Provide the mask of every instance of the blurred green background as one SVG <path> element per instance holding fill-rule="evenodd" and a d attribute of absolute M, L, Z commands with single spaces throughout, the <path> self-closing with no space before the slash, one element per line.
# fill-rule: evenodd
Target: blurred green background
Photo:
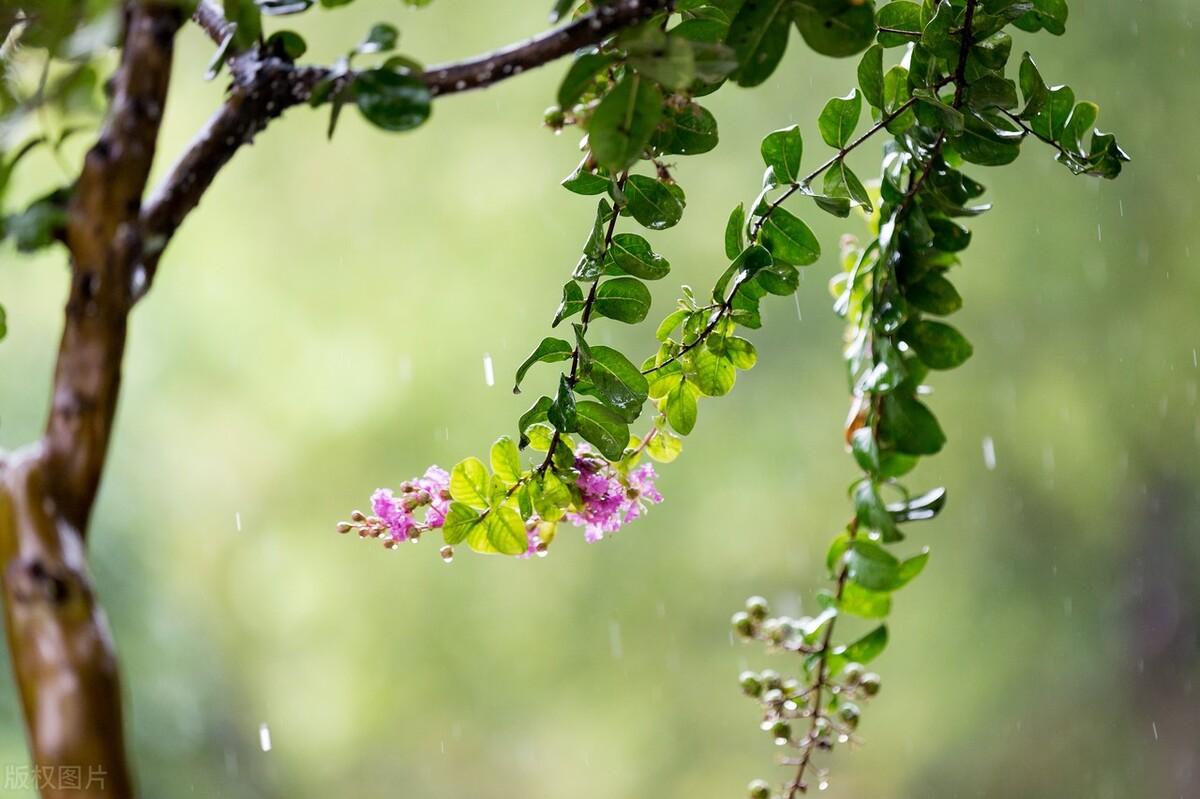
<path fill-rule="evenodd" d="M 407 136 L 382 135 L 348 109 L 332 144 L 324 139 L 325 114 L 297 108 L 234 159 L 172 245 L 151 298 L 135 313 L 116 439 L 90 541 L 94 570 L 121 651 L 136 762 L 145 796 L 256 797 L 739 797 L 752 776 L 783 780 L 772 744 L 734 682 L 741 668 L 791 665 L 729 641 L 727 618 L 753 592 L 787 613 L 814 606 L 826 544 L 848 514 L 844 490 L 854 471 L 840 439 L 847 398 L 828 290 L 840 232 L 858 227 L 797 205 L 825 242 L 826 256 L 806 271 L 798 302 L 775 298 L 756 340 L 761 362 L 724 401 L 707 401 L 681 460 L 659 470 L 666 503 L 613 539 L 591 547 L 570 529 L 543 561 L 462 555 L 446 566 L 431 541 L 393 553 L 332 531 L 373 489 L 485 450 L 554 377 L 551 367 L 536 372 L 524 397 L 512 397 L 505 381 L 547 328 L 594 208 L 556 185 L 578 160 L 575 135 L 555 137 L 538 126 L 566 64 L 560 63 L 488 90 L 438 101 L 430 124 Z M 933 401 L 951 440 L 914 475 L 913 488 L 946 483 L 952 504 L 910 542 L 934 549 L 926 575 L 897 598 L 891 647 L 877 663 L 885 688 L 865 713 L 862 750 L 834 755 L 830 797 L 1200 797 L 1200 498 L 1200 332 L 1197 221 L 1200 16 L 1188 0 L 1076 2 L 1067 38 L 1023 37 L 1047 77 L 1103 104 L 1102 128 L 1115 131 L 1136 160 L 1116 184 L 1073 178 L 1035 141 L 1011 169 L 977 169 L 998 207 L 975 224 L 975 244 L 957 278 L 967 306 L 956 322 L 977 346 L 965 369 L 936 377 Z M 711 99 L 723 136 L 715 153 L 678 163 L 689 209 L 678 228 L 651 237 L 675 268 L 655 293 L 664 314 L 682 282 L 707 288 L 725 266 L 720 236 L 729 207 L 757 192 L 761 135 L 800 121 L 812 163 L 823 156 L 813 121 L 826 98 L 853 86 L 855 62 L 821 59 L 793 40 L 785 64 L 762 90 L 727 88 Z M 15 447 L 40 431 L 67 282 L 61 250 L 29 260 L 3 250 L 0 286 L 11 332 L 0 348 L 0 446 Z M 377 1 L 300 18 L 315 61 L 329 61 L 382 18 L 403 28 L 402 50 L 429 63 L 462 57 L 520 38 L 544 26 L 547 3 L 440 1 L 420 12 Z M 192 26 L 182 36 L 159 173 L 217 105 L 223 85 L 200 81 L 212 45 Z M 25 763 L 25 745 L 6 659 L 0 670 L 0 764 Z M 594 335 L 649 355 L 651 331 L 607 323 Z M 31 192 L 63 177 L 48 160 L 23 186 Z M 877 149 L 866 147 L 858 172 L 873 175 Z M 484 385 L 484 356 L 496 362 L 496 386 Z"/>

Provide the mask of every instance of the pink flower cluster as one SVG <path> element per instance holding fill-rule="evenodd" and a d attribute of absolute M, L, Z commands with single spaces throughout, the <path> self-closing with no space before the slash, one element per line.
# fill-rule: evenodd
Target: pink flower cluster
<path fill-rule="evenodd" d="M 575 465 L 580 474 L 577 485 L 583 503 L 578 512 L 567 513 L 566 518 L 575 525 L 585 528 L 585 541 L 593 543 L 616 531 L 626 524 L 638 518 L 645 512 L 646 503 L 657 504 L 663 499 L 655 486 L 656 474 L 652 465 L 648 463 L 631 470 L 623 481 L 607 461 L 594 457 L 585 445 L 576 450 Z"/>
<path fill-rule="evenodd" d="M 658 504 L 664 499 L 655 487 L 656 474 L 652 464 L 643 464 L 622 477 L 610 463 L 594 454 L 586 444 L 575 450 L 575 467 L 579 474 L 576 484 L 580 498 L 578 506 L 566 515 L 566 519 L 576 526 L 585 528 L 585 540 L 592 544 L 644 514 L 647 504 Z M 423 476 L 402 483 L 397 493 L 385 488 L 377 489 L 371 497 L 371 515 L 354 510 L 350 522 L 340 522 L 338 532 L 347 533 L 356 529 L 361 538 L 379 538 L 390 549 L 405 541 L 416 541 L 424 532 L 443 527 L 451 502 L 449 488 L 450 474 L 436 466 L 431 466 Z M 541 520 L 536 514 L 525 521 L 529 548 L 522 557 L 546 554 L 548 542 L 542 542 L 539 533 Z M 441 554 L 448 562 L 453 556 L 453 547 L 444 546 Z"/>
<path fill-rule="evenodd" d="M 372 515 L 367 517 L 357 511 L 354 519 L 361 537 L 383 538 L 386 546 L 392 548 L 406 540 L 415 540 L 428 530 L 442 527 L 451 501 L 449 490 L 450 474 L 435 465 L 428 468 L 422 477 L 406 481 L 400 485 L 398 497 L 391 489 L 377 489 L 371 497 Z M 423 510 L 424 514 L 420 519 L 417 514 Z"/>

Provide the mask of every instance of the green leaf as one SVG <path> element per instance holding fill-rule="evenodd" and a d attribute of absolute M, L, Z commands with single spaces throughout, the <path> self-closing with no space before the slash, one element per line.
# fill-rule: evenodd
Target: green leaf
<path fill-rule="evenodd" d="M 907 559 L 900 564 L 897 575 L 897 590 L 906 585 L 923 571 L 929 559 L 929 553 L 926 551 L 916 556 Z"/>
<path fill-rule="evenodd" d="M 585 157 L 572 173 L 561 181 L 561 186 L 576 194 L 585 195 L 596 195 L 603 194 L 608 191 L 611 184 L 610 178 L 605 174 L 598 174 L 588 170 L 587 165 L 590 159 Z"/>
<path fill-rule="evenodd" d="M 746 0 L 730 24 L 726 42 L 733 49 L 739 66 L 733 76 L 740 86 L 749 87 L 761 84 L 775 71 L 786 49 L 790 30 L 790 13 L 793 0 Z"/>
<path fill-rule="evenodd" d="M 730 361 L 722 357 L 706 346 L 693 351 L 694 379 L 696 387 L 704 394 L 708 396 L 724 396 L 732 389 L 736 380 L 736 369 Z"/>
<path fill-rule="evenodd" d="M 455 545 L 463 541 L 480 521 L 479 514 L 469 506 L 461 502 L 455 501 L 450 503 L 442 529 L 446 545 Z"/>
<path fill-rule="evenodd" d="M 615 174 L 637 162 L 649 142 L 662 115 L 662 94 L 654 83 L 632 73 L 626 75 L 604 98 L 597 107 L 588 125 L 589 141 L 593 154 L 599 163 Z"/>
<path fill-rule="evenodd" d="M 520 393 L 519 386 L 529 369 L 538 362 L 557 362 L 570 359 L 574 348 L 567 342 L 561 339 L 548 337 L 543 340 L 529 357 L 521 364 L 516 373 L 515 382 L 513 390 L 514 394 Z"/>
<path fill-rule="evenodd" d="M 872 42 L 876 34 L 873 0 L 797 0 L 795 16 L 796 25 L 809 47 L 820 54 L 835 57 L 851 56 L 867 48 Z"/>
<path fill-rule="evenodd" d="M 610 408 L 597 402 L 589 401 L 580 401 L 576 406 L 578 432 L 580 436 L 593 445 L 602 456 L 611 461 L 620 460 L 630 440 L 628 425 L 618 413 Z"/>
<path fill-rule="evenodd" d="M 872 591 L 852 582 L 846 582 L 838 607 L 841 612 L 865 618 L 885 618 L 891 613 L 891 598 L 889 593 Z"/>
<path fill-rule="evenodd" d="M 687 436 L 694 428 L 697 417 L 697 399 L 699 391 L 693 384 L 686 380 L 681 380 L 678 385 L 669 391 L 664 399 L 664 410 L 668 421 L 672 428 L 681 435 Z"/>
<path fill-rule="evenodd" d="M 826 144 L 841 151 L 851 139 L 861 114 L 862 99 L 857 88 L 845 97 L 833 98 L 828 101 L 818 119 L 818 126 L 822 137 Z"/>
<path fill-rule="evenodd" d="M 546 396 L 541 396 L 520 418 L 518 424 L 518 430 L 520 438 L 519 445 L 522 449 L 529 445 L 530 441 L 527 433 L 532 426 L 548 419 L 548 413 L 553 404 L 553 400 Z"/>
<path fill-rule="evenodd" d="M 956 368 L 969 359 L 973 352 L 973 347 L 958 330 L 945 323 L 927 320 L 923 320 L 904 327 L 902 334 L 905 340 L 915 351 L 923 363 L 933 369 L 942 370 Z"/>
<path fill-rule="evenodd" d="M 555 400 L 547 410 L 547 420 L 561 433 L 575 432 L 577 423 L 576 414 L 576 405 L 574 397 L 573 387 L 567 374 L 561 374 L 560 381 Z"/>
<path fill-rule="evenodd" d="M 874 45 L 865 52 L 858 67 L 857 75 L 860 88 L 867 102 L 875 108 L 882 108 L 884 104 L 883 85 L 884 76 L 883 69 L 883 48 L 878 45 Z"/>
<path fill-rule="evenodd" d="M 932 455 L 940 451 L 945 443 L 945 436 L 936 419 L 927 407 L 914 398 L 898 393 L 893 393 L 885 396 L 882 404 L 881 433 L 891 440 L 901 453 L 909 455 Z"/>
<path fill-rule="evenodd" d="M 4 307 L 0 304 L 0 341 L 7 335 L 7 330 L 6 313 Z"/>
<path fill-rule="evenodd" d="M 1041 137 L 1053 141 L 1058 141 L 1062 135 L 1075 104 L 1075 96 L 1073 90 L 1067 86 L 1057 86 L 1049 89 L 1047 97 L 1042 108 L 1029 119 L 1030 128 Z"/>
<path fill-rule="evenodd" d="M 897 523 L 928 520 L 937 516 L 946 504 L 946 490 L 942 486 L 917 497 L 909 499 L 903 502 L 889 504 L 885 507 Z"/>
<path fill-rule="evenodd" d="M 665 257 L 654 252 L 647 240 L 637 234 L 621 233 L 614 236 L 608 251 L 608 260 L 623 273 L 647 280 L 656 280 L 668 275 L 671 266 Z"/>
<path fill-rule="evenodd" d="M 706 343 L 707 348 L 729 362 L 737 369 L 745 371 L 753 368 L 757 361 L 757 350 L 751 342 L 741 337 L 718 335 L 709 337 Z"/>
<path fill-rule="evenodd" d="M 585 304 L 582 289 L 574 280 L 567 282 L 563 288 L 563 296 L 551 326 L 556 326 L 563 320 L 581 311 Z"/>
<path fill-rule="evenodd" d="M 490 481 L 487 467 L 478 458 L 470 457 L 455 465 L 451 471 L 450 486 L 451 497 L 455 500 L 475 508 L 483 509 L 489 507 L 490 487 Z"/>
<path fill-rule="evenodd" d="M 820 245 L 810 228 L 802 221 L 783 208 L 777 207 L 762 227 L 763 245 L 770 251 L 772 258 L 786 264 L 805 266 L 816 262 L 820 256 Z"/>
<path fill-rule="evenodd" d="M 964 114 L 964 132 L 952 141 L 955 150 L 966 160 L 972 163 L 987 166 L 1001 166 L 1012 162 L 1019 156 L 1022 134 L 997 128 L 975 111 Z"/>
<path fill-rule="evenodd" d="M 744 234 L 746 221 L 744 203 L 739 203 L 731 213 L 725 229 L 725 255 L 731 260 L 736 258 L 745 248 L 745 239 Z"/>
<path fill-rule="evenodd" d="M 467 544 L 474 550 L 481 553 L 492 554 L 497 553 L 511 555 L 523 554 L 528 548 L 528 539 L 523 522 L 515 510 L 507 506 L 498 506 L 491 510 L 482 521 L 471 529 L 467 537 Z"/>
<path fill-rule="evenodd" d="M 369 54 L 389 51 L 394 49 L 399 38 L 399 32 L 395 26 L 385 23 L 378 23 L 372 26 L 364 40 L 355 47 L 354 54 Z"/>
<path fill-rule="evenodd" d="M 687 88 L 696 76 L 695 56 L 690 42 L 682 37 L 663 33 L 659 27 L 647 26 L 643 34 L 626 46 L 629 65 L 638 72 L 657 82 L 667 89 L 682 90 Z"/>
<path fill-rule="evenodd" d="M 888 642 L 888 631 L 886 626 L 881 625 L 851 644 L 843 648 L 835 649 L 834 654 L 843 656 L 847 661 L 865 665 L 879 656 L 884 650 Z"/>
<path fill-rule="evenodd" d="M 848 578 L 867 590 L 888 592 L 896 589 L 899 585 L 899 561 L 879 545 L 871 541 L 859 538 L 850 542 L 845 557 Z"/>
<path fill-rule="evenodd" d="M 306 42 L 300 35 L 292 31 L 282 30 L 271 34 L 266 43 L 265 48 L 267 52 L 280 58 L 293 62 L 302 57 L 307 50 Z"/>
<path fill-rule="evenodd" d="M 662 342 L 667 340 L 678 326 L 692 313 L 686 309 L 677 309 L 663 319 L 656 331 L 656 340 Z"/>
<path fill-rule="evenodd" d="M 622 413 L 623 418 L 636 417 L 648 396 L 648 382 L 639 369 L 620 352 L 607 346 L 598 345 L 591 348 L 584 375 L 593 387 L 595 395 Z"/>
<path fill-rule="evenodd" d="M 592 84 L 596 76 L 604 71 L 615 59 L 615 55 L 608 53 L 593 53 L 584 54 L 576 58 L 568 70 L 558 90 L 557 97 L 558 104 L 564 109 L 569 109 L 576 104 L 585 92 Z"/>
<path fill-rule="evenodd" d="M 671 463 L 678 457 L 682 449 L 682 440 L 664 429 L 658 429 L 646 445 L 645 451 L 648 456 L 659 463 Z"/>
<path fill-rule="evenodd" d="M 516 483 L 521 477 L 522 469 L 517 446 L 509 436 L 501 436 L 493 445 L 490 452 L 490 460 L 493 473 L 502 480 L 509 484 Z"/>
<path fill-rule="evenodd" d="M 357 73 L 352 85 L 355 102 L 361 114 L 371 123 L 382 129 L 394 132 L 406 131 L 417 127 L 427 120 L 431 112 L 431 92 L 421 79 L 415 76 L 384 69 L 372 69 Z"/>
<path fill-rule="evenodd" d="M 764 246 L 753 244 L 748 247 L 734 260 L 723 274 L 714 287 L 713 294 L 714 301 L 723 302 L 725 298 L 725 292 L 728 286 L 732 294 L 736 292 L 762 270 L 772 266 L 773 260 L 771 254 Z"/>
<path fill-rule="evenodd" d="M 762 141 L 760 149 L 765 164 L 771 168 L 778 183 L 794 183 L 798 181 L 803 150 L 803 142 L 799 127 L 795 125 L 769 133 Z"/>
<path fill-rule="evenodd" d="M 678 197 L 663 183 L 647 176 L 635 175 L 629 177 L 625 187 L 626 204 L 623 208 L 643 226 L 653 230 L 662 230 L 672 227 L 682 218 L 683 206 Z"/>
<path fill-rule="evenodd" d="M 910 2 L 892 2 L 879 9 L 876 15 L 876 20 L 879 27 L 893 29 L 904 32 L 903 34 L 890 31 L 880 31 L 878 37 L 880 44 L 885 47 L 903 46 L 920 38 L 923 29 L 921 19 L 921 6 Z"/>
<path fill-rule="evenodd" d="M 880 534 L 883 541 L 888 543 L 901 540 L 903 536 L 897 530 L 893 516 L 886 508 L 877 487 L 871 479 L 865 479 L 855 485 L 853 495 L 856 516 L 861 527 Z"/>
<path fill-rule="evenodd" d="M 869 193 L 857 176 L 852 172 L 843 159 L 839 159 L 825 174 L 823 182 L 823 192 L 832 199 L 847 198 L 855 205 L 862 206 L 869 214 L 873 209 Z"/>
<path fill-rule="evenodd" d="M 1068 8 L 1066 0 L 1032 0 L 1034 8 L 1021 17 L 1017 19 L 1015 23 L 1017 27 L 1030 32 L 1034 32 L 1043 29 L 1054 35 L 1062 35 L 1065 31 L 1065 27 L 1068 17 Z"/>
<path fill-rule="evenodd" d="M 1025 103 L 1025 107 L 1021 114 L 1021 118 L 1030 119 L 1037 115 L 1049 100 L 1050 92 L 1030 54 L 1025 52 L 1019 70 L 1019 83 Z"/>
<path fill-rule="evenodd" d="M 950 281 L 940 274 L 930 273 L 921 279 L 921 281 L 907 288 L 906 295 L 910 305 L 922 311 L 939 315 L 949 315 L 959 310 L 962 306 L 962 298 Z"/>
<path fill-rule="evenodd" d="M 644 283 L 633 277 L 616 277 L 601 283 L 597 292 L 593 308 L 596 313 L 605 317 L 630 324 L 637 324 L 645 319 L 651 304 L 651 295 Z"/>
<path fill-rule="evenodd" d="M 679 110 L 671 112 L 670 119 L 671 125 L 669 135 L 657 145 L 664 154 L 696 155 L 708 152 L 715 148 L 719 141 L 717 121 L 709 111 L 696 103 L 691 103 Z"/>

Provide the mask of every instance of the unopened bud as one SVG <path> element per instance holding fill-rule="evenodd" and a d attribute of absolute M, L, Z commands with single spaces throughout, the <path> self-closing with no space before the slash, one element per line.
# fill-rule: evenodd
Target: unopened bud
<path fill-rule="evenodd" d="M 746 600 L 746 609 L 750 616 L 758 621 L 762 621 L 767 617 L 769 610 L 769 606 L 766 599 L 760 596 L 753 596 Z"/>

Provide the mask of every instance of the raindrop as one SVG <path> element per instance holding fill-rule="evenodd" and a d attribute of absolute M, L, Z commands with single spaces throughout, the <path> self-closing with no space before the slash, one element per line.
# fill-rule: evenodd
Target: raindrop
<path fill-rule="evenodd" d="M 794 298 L 797 312 L 798 320 L 802 322 L 802 315 L 800 303 L 799 298 L 799 291 L 792 295 Z"/>
<path fill-rule="evenodd" d="M 440 548 L 440 556 L 445 563 L 451 563 L 454 558 L 454 552 L 453 547 L 449 545 L 446 545 Z"/>
<path fill-rule="evenodd" d="M 1159 737 L 1157 729 L 1156 722 L 1152 722 L 1151 727 L 1152 725 L 1152 730 L 1155 741 L 1159 741 Z"/>
<path fill-rule="evenodd" d="M 259 726 L 259 737 L 260 747 L 263 752 L 270 752 L 272 748 L 271 732 L 267 724 L 262 722 Z"/>
<path fill-rule="evenodd" d="M 242 523 L 241 519 L 240 512 L 235 512 L 235 525 L 238 532 L 242 532 Z"/>
<path fill-rule="evenodd" d="M 818 785 L 818 790 L 823 791 L 827 790 L 829 786 L 829 781 L 822 779 Z"/>
<path fill-rule="evenodd" d="M 982 440 L 982 447 L 983 457 L 986 468 L 990 471 L 996 469 L 996 455 L 994 441 L 989 435 Z"/>
<path fill-rule="evenodd" d="M 146 288 L 148 281 L 147 269 L 139 262 L 134 269 L 131 281 L 131 293 L 136 298 L 142 296 Z"/>
<path fill-rule="evenodd" d="M 619 659 L 623 657 L 621 634 L 620 626 L 617 621 L 613 620 L 609 624 L 610 642 L 610 649 L 613 659 Z"/>
<path fill-rule="evenodd" d="M 486 352 L 483 359 L 484 374 L 485 382 L 488 387 L 494 386 L 495 382 L 494 371 L 492 357 Z"/>

